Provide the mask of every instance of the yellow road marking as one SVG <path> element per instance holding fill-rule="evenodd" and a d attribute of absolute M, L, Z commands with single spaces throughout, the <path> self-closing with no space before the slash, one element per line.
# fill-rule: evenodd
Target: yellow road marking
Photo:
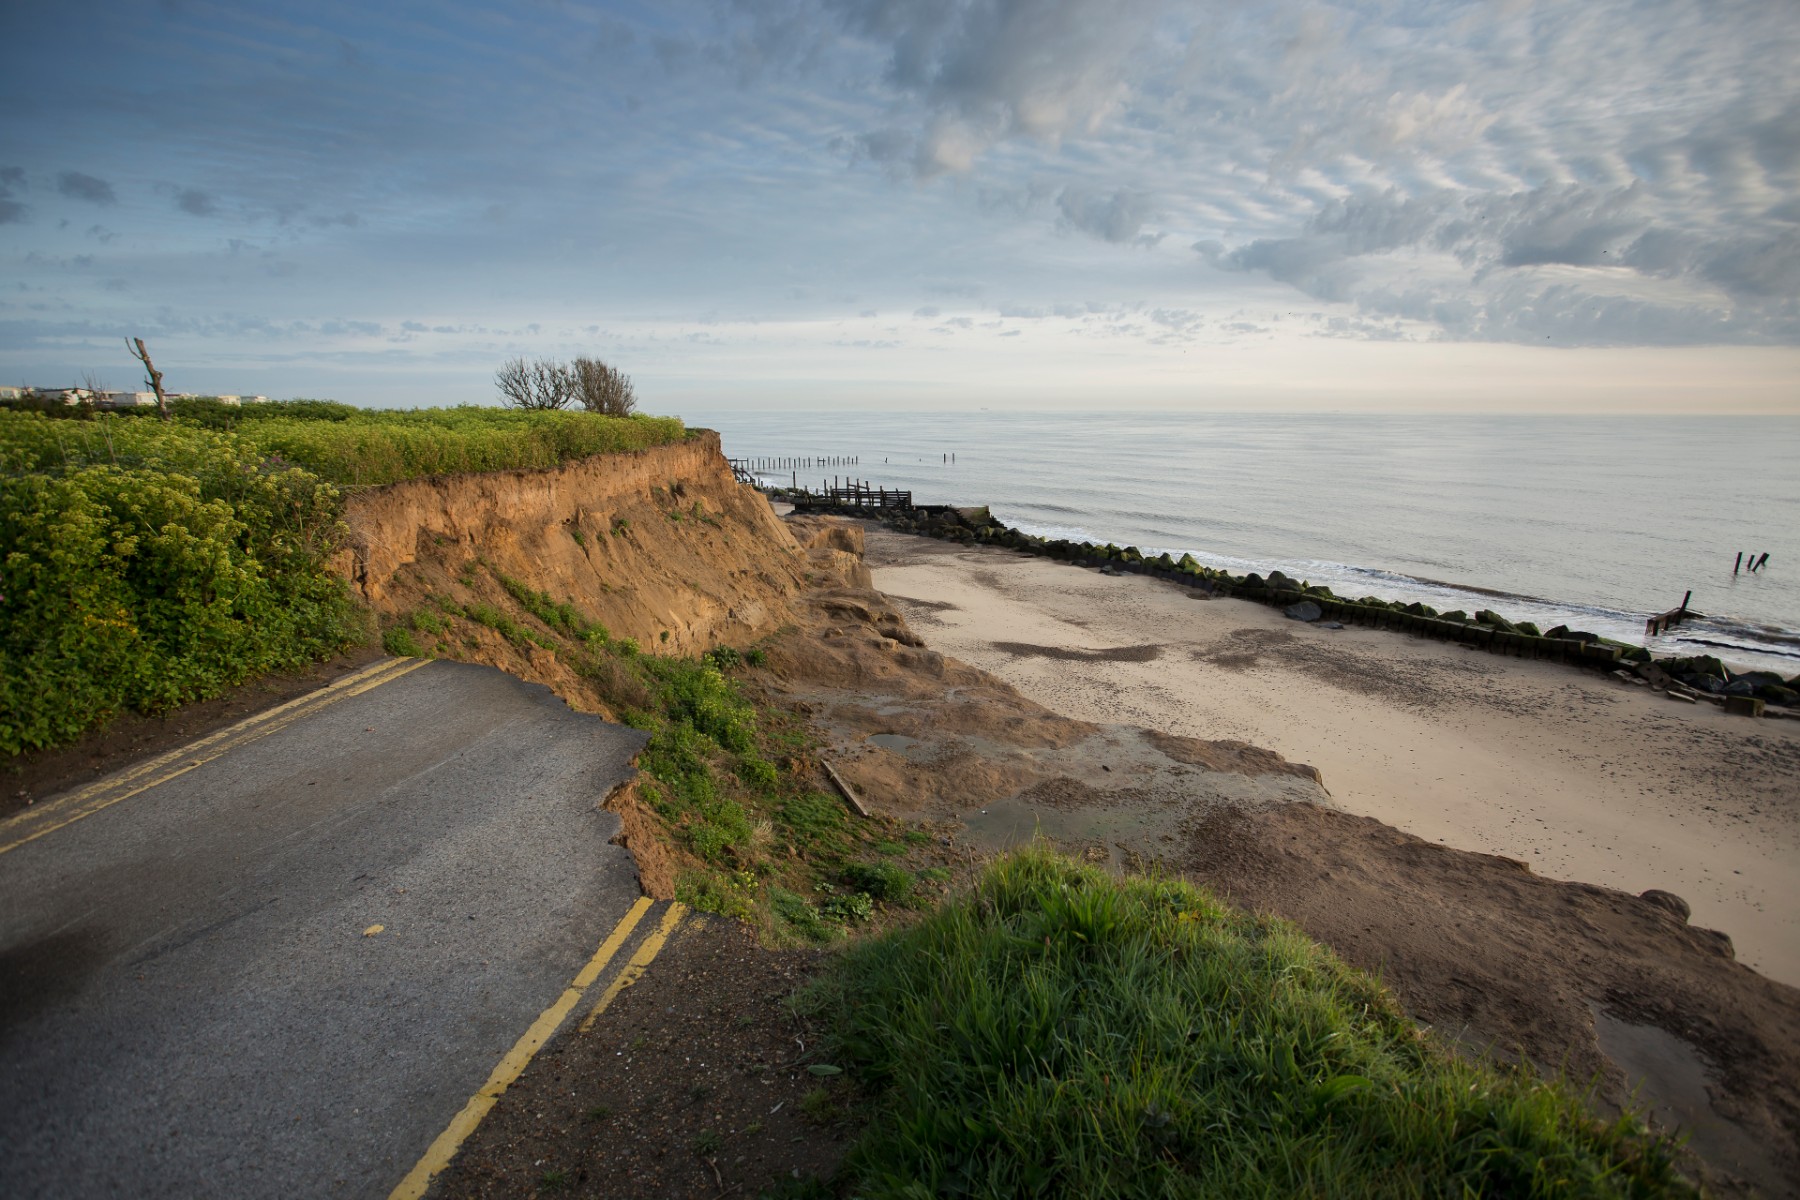
<path fill-rule="evenodd" d="M 362 694 L 427 664 L 428 659 L 387 659 L 380 663 L 117 774 L 19 814 L 0 825 L 0 855 L 189 772 L 235 748 L 276 732 L 338 700 Z"/>
<path fill-rule="evenodd" d="M 391 1194 L 388 1200 L 416 1200 L 424 1195 L 434 1177 L 443 1170 L 504 1092 L 517 1079 L 539 1049 L 548 1041 L 626 940 L 653 903 L 650 899 L 640 896 L 555 1003 L 544 1011 L 496 1066 L 480 1090 L 475 1093 Z"/>
<path fill-rule="evenodd" d="M 633 985 L 660 951 L 687 911 L 686 907 L 678 902 L 671 902 L 657 930 L 647 938 L 607 988 L 582 1022 L 578 1030 L 585 1034 L 620 992 Z"/>

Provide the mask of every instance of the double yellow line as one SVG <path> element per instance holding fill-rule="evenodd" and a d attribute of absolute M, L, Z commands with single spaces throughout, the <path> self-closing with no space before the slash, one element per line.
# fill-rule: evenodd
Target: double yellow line
<path fill-rule="evenodd" d="M 0 825 L 0 855 L 10 851 L 200 767 L 235 748 L 271 734 L 342 699 L 359 695 L 426 665 L 429 659 L 385 659 L 320 689 L 253 716 L 182 747 L 23 812 Z"/>
<path fill-rule="evenodd" d="M 391 1194 L 388 1200 L 417 1200 L 425 1195 L 434 1177 L 443 1171 L 504 1092 L 518 1079 L 538 1050 L 550 1040 L 652 906 L 652 900 L 640 897 L 604 940 L 597 951 L 552 1005 L 544 1010 L 497 1065 L 481 1088 L 474 1094 Z M 680 902 L 670 902 L 657 929 L 647 936 L 583 1020 L 579 1030 L 585 1033 L 619 994 L 638 980 L 689 911 Z"/>

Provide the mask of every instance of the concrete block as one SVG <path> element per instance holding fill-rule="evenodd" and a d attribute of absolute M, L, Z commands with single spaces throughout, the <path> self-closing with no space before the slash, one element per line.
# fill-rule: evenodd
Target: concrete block
<path fill-rule="evenodd" d="M 1765 703 L 1760 697 L 1735 695 L 1724 697 L 1724 710 L 1729 714 L 1760 718 L 1764 713 Z"/>

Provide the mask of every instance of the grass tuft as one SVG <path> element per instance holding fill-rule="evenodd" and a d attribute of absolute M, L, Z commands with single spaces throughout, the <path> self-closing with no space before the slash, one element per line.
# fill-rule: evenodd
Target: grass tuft
<path fill-rule="evenodd" d="M 1343 964 L 1289 924 L 1235 912 L 1188 884 L 1153 878 L 1116 879 L 1037 847 L 997 860 L 971 890 L 914 924 L 850 948 L 806 1000 L 811 1009 L 834 1024 L 834 1059 L 849 1066 L 873 1096 L 874 1112 L 845 1166 L 851 1193 L 866 1196 L 1508 1196 L 1605 1197 L 1697 1195 L 1674 1171 L 1675 1145 L 1647 1133 L 1634 1116 L 1599 1121 L 1564 1087 L 1454 1058 L 1419 1034 L 1377 982 Z"/>

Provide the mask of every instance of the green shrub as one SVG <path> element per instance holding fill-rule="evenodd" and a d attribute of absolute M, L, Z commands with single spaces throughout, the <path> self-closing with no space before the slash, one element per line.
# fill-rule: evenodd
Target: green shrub
<path fill-rule="evenodd" d="M 737 769 L 738 776 L 743 783 L 762 795 L 772 795 L 779 784 L 779 773 L 773 765 L 760 758 L 748 757 L 741 760 Z"/>
<path fill-rule="evenodd" d="M 731 843 L 731 837 L 725 830 L 710 822 L 703 820 L 689 827 L 687 831 L 687 839 L 690 847 L 697 856 L 706 860 L 717 860 Z"/>
<path fill-rule="evenodd" d="M 829 897 L 820 907 L 822 915 L 827 919 L 845 925 L 861 923 L 871 919 L 874 911 L 872 899 L 869 895 L 860 892 Z"/>
<path fill-rule="evenodd" d="M 426 653 L 415 640 L 408 629 L 397 627 L 386 631 L 383 636 L 383 647 L 386 652 L 397 657 L 425 657 Z"/>
<path fill-rule="evenodd" d="M 123 709 L 152 712 L 215 695 L 257 674 L 304 665 L 365 637 L 360 617 L 344 585 L 323 567 L 340 534 L 336 491 L 314 475 L 266 460 L 244 440 L 190 425 L 104 416 L 78 423 L 26 412 L 0 411 L 0 590 L 7 616 L 0 634 L 0 754 L 64 743 Z"/>
<path fill-rule="evenodd" d="M 776 886 L 770 886 L 766 893 L 772 911 L 781 923 L 808 940 L 816 942 L 830 941 L 834 934 L 833 927 L 821 918 L 817 910 L 803 897 L 789 890 Z"/>
<path fill-rule="evenodd" d="M 874 899 L 889 903 L 902 903 L 910 896 L 913 885 L 913 877 L 907 870 L 891 863 L 852 863 L 843 870 L 843 879 L 850 887 L 867 894 Z"/>
<path fill-rule="evenodd" d="M 718 872 L 692 870 L 681 873 L 676 882 L 675 899 L 699 911 L 710 912 L 741 920 L 747 920 L 754 914 L 754 908 L 750 898 L 739 889 L 733 887 L 730 879 Z"/>

